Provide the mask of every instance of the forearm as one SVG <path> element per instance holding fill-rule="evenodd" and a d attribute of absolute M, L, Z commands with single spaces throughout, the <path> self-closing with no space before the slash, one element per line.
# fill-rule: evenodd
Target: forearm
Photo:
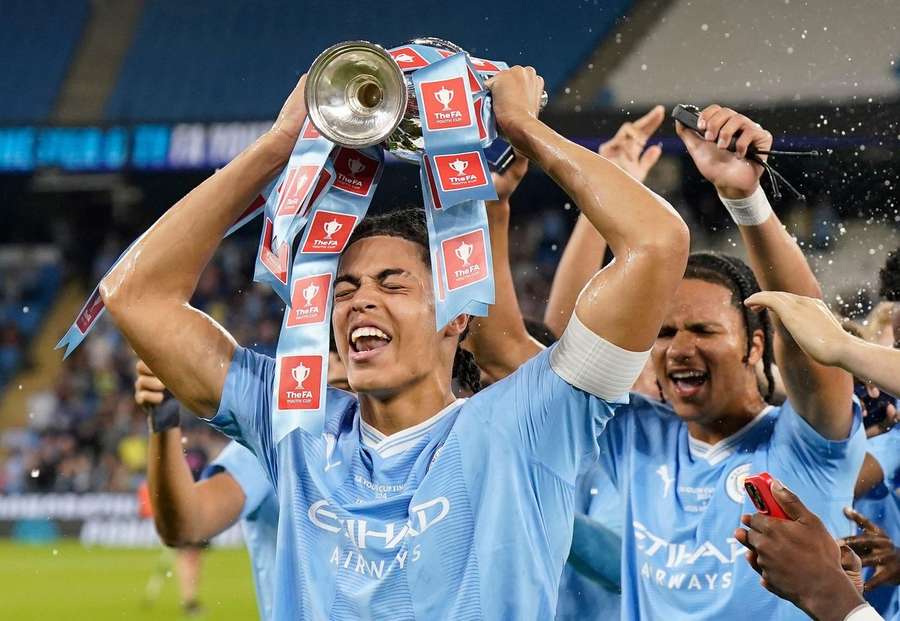
<path fill-rule="evenodd" d="M 510 209 L 508 203 L 488 203 L 487 208 L 495 284 L 495 304 L 490 307 L 488 316 L 473 318 L 469 340 L 470 347 L 480 368 L 496 381 L 510 374 L 525 362 L 543 349 L 526 331 L 515 291 L 509 259 L 509 245 L 508 234 Z"/>
<path fill-rule="evenodd" d="M 881 389 L 895 395 L 900 394 L 900 351 L 895 349 L 867 342 L 857 338 L 847 335 L 839 361 L 840 367 L 854 376 L 871 382 Z"/>
<path fill-rule="evenodd" d="M 128 252 L 116 268 L 107 275 L 101 284 L 101 292 L 107 307 L 128 307 L 128 300 L 144 298 L 185 303 L 190 299 L 200 275 L 220 243 L 226 231 L 285 163 L 277 150 L 271 147 L 270 136 L 266 133 L 225 167 L 207 179 L 167 211 Z"/>
<path fill-rule="evenodd" d="M 621 590 L 621 538 L 609 529 L 585 515 L 575 514 L 572 545 L 570 551 L 569 561 L 579 572 L 613 590 Z"/>
<path fill-rule="evenodd" d="M 198 542 L 197 533 L 200 520 L 199 504 L 195 496 L 195 483 L 182 449 L 182 433 L 178 427 L 159 433 L 150 433 L 148 445 L 148 464 L 147 468 L 148 484 L 157 532 L 166 545 L 177 546 Z"/>
<path fill-rule="evenodd" d="M 798 606 L 817 621 L 844 621 L 850 613 L 859 607 L 867 603 L 847 576 L 841 572 L 835 575 L 833 580 L 829 580 L 827 584 L 820 585 L 806 602 L 797 602 Z"/>
<path fill-rule="evenodd" d="M 607 246 L 606 242 L 600 234 L 584 214 L 580 214 L 573 229 L 559 263 L 553 280 L 544 320 L 555 336 L 560 337 L 574 311 L 579 294 L 595 273 L 600 269 Z"/>
<path fill-rule="evenodd" d="M 783 291 L 814 298 L 822 298 L 821 288 L 798 244 L 786 231 L 777 216 L 773 213 L 766 221 L 759 225 L 738 227 L 747 252 L 750 264 L 762 290 Z"/>

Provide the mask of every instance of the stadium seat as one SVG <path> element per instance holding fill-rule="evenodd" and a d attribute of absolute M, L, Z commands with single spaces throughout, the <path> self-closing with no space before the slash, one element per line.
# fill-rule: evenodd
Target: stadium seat
<path fill-rule="evenodd" d="M 560 87 L 631 4 L 631 0 L 618 0 L 602 3 L 579 3 L 577 10 L 535 11 L 532 18 L 522 20 L 523 4 L 507 0 L 480 5 L 478 17 L 461 3 L 424 4 L 407 0 L 371 5 L 379 19 L 364 11 L 346 11 L 343 4 L 318 0 L 301 3 L 280 0 L 264 3 L 241 1 L 223 3 L 206 1 L 186 3 L 175 0 L 150 0 L 146 7 L 133 44 L 105 112 L 110 121 L 179 121 L 259 120 L 273 117 L 298 76 L 304 72 L 319 52 L 340 40 L 364 39 L 390 46 L 421 35 L 446 37 L 476 54 L 513 63 L 534 65 L 544 75 L 549 93 Z M 516 15 L 516 37 L 503 36 L 506 17 Z M 554 22 L 553 32 L 546 29 L 546 19 Z"/>

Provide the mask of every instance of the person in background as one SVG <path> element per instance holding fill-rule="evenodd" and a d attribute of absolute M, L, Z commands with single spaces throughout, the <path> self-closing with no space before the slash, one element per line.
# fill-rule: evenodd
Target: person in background
<path fill-rule="evenodd" d="M 173 398 L 166 399 L 165 387 L 142 360 L 136 363 L 135 401 L 147 410 L 150 429 L 148 465 L 148 494 L 157 531 L 165 545 L 178 548 L 177 567 L 185 612 L 194 615 L 200 610 L 196 600 L 200 553 L 205 543 L 239 520 L 250 557 L 260 619 L 272 619 L 273 578 L 278 511 L 274 489 L 254 456 L 245 448 L 234 442 L 227 445 L 215 459 L 194 476 L 184 454 L 180 404 Z"/>
<path fill-rule="evenodd" d="M 766 151 L 773 137 L 749 119 L 726 108 L 711 106 L 701 114 L 704 137 L 676 127 L 701 173 L 716 186 L 722 200 L 738 225 L 754 270 L 736 258 L 707 253 L 690 256 L 686 273 L 658 336 L 652 358 L 667 406 L 633 394 L 630 406 L 620 407 L 601 438 L 600 461 L 623 500 L 625 520 L 622 568 L 622 618 L 700 618 L 793 616 L 790 608 L 760 591 L 746 566 L 737 562 L 732 530 L 741 513 L 752 507 L 741 484 L 748 472 L 768 469 L 808 492 L 834 534 L 850 534 L 842 508 L 851 502 L 853 487 L 865 450 L 859 410 L 853 406 L 851 376 L 815 363 L 800 350 L 779 326 L 774 341 L 767 317 L 747 312 L 742 301 L 761 286 L 770 289 L 788 287 L 817 296 L 820 289 L 798 245 L 784 230 L 758 183 L 763 167 L 744 158 L 750 145 Z M 498 295 L 498 303 L 481 322 L 482 349 L 475 356 L 491 360 L 498 367 L 514 368 L 524 360 L 516 358 L 517 322 L 522 323 L 516 300 Z M 773 356 L 779 364 L 789 400 L 777 409 L 766 404 L 774 391 Z M 762 363 L 767 382 L 761 394 L 755 369 Z M 726 150 L 734 136 L 738 136 L 736 154 Z"/>

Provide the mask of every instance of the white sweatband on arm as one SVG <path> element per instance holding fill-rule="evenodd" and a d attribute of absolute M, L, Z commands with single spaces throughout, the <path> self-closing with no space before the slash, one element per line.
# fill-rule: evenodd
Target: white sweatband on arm
<path fill-rule="evenodd" d="M 863 604 L 854 609 L 845 617 L 844 621 L 884 621 L 884 619 L 873 607 L 868 604 Z"/>
<path fill-rule="evenodd" d="M 763 224 L 772 214 L 772 208 L 761 186 L 758 186 L 755 192 L 748 197 L 739 199 L 729 199 L 718 195 L 721 201 L 729 213 L 736 224 L 744 226 L 753 226 Z"/>
<path fill-rule="evenodd" d="M 566 329 L 551 353 L 550 366 L 557 375 L 572 386 L 608 401 L 616 401 L 628 393 L 644 367 L 651 351 L 637 352 L 626 350 L 606 340 L 588 329 L 573 312 Z"/>

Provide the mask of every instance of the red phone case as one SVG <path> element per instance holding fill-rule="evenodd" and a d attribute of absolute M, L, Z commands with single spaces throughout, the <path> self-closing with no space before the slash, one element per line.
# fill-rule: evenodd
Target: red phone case
<path fill-rule="evenodd" d="M 778 503 L 771 490 L 771 486 L 773 479 L 766 471 L 747 477 L 744 484 L 747 493 L 759 513 L 775 518 L 789 520 L 790 518 Z"/>

